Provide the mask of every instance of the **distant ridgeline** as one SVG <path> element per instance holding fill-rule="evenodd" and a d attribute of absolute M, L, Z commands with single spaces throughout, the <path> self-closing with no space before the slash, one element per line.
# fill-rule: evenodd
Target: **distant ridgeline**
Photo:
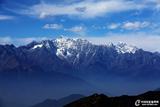
<path fill-rule="evenodd" d="M 85 97 L 64 106 L 65 107 L 137 107 L 135 106 L 140 107 L 146 107 L 150 106 L 149 107 L 153 106 L 156 107 L 160 107 L 160 91 L 149 91 L 151 92 L 146 92 L 146 93 L 135 96 L 127 96 L 127 95 L 116 97 L 109 97 L 105 95 L 101 94 L 95 94 L 88 97 Z"/>

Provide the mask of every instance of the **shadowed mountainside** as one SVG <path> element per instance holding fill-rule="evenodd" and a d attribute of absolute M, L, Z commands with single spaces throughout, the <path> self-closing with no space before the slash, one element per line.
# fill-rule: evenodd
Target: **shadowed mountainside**
<path fill-rule="evenodd" d="M 63 107 L 135 107 L 135 102 L 138 100 L 143 101 L 143 100 L 147 101 L 145 100 L 153 101 L 158 100 L 159 102 L 160 98 L 160 91 L 148 91 L 150 92 L 146 92 L 146 93 L 135 96 L 129 96 L 125 95 L 117 97 L 109 97 L 103 94 L 95 94 L 88 97 L 81 98 L 81 99 L 66 105 L 66 106 Z M 158 107 L 160 106 L 160 105 L 159 103 L 157 106 Z M 142 104 L 138 105 L 141 106 L 141 105 Z"/>
<path fill-rule="evenodd" d="M 84 97 L 83 95 L 77 94 L 73 94 L 71 95 L 66 97 L 60 98 L 62 99 L 56 100 L 48 99 L 41 103 L 39 103 L 31 107 L 61 107 L 69 103 L 70 102 L 72 102 Z"/>

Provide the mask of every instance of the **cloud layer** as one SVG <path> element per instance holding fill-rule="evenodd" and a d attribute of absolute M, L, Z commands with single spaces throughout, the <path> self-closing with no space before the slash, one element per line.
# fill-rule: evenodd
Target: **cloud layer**
<path fill-rule="evenodd" d="M 15 18 L 12 16 L 4 15 L 0 15 L 0 20 L 11 20 Z"/>
<path fill-rule="evenodd" d="M 108 29 L 114 30 L 115 29 L 119 29 L 132 30 L 138 30 L 149 27 L 151 24 L 150 22 L 144 21 L 143 22 L 139 21 L 135 21 L 131 22 L 127 21 L 129 22 L 119 23 L 113 23 L 108 26 Z"/>
<path fill-rule="evenodd" d="M 49 29 L 58 30 L 63 28 L 63 25 L 61 24 L 46 24 L 42 27 L 45 29 Z"/>
<path fill-rule="evenodd" d="M 120 12 L 132 10 L 137 10 L 142 9 L 146 7 L 146 5 L 142 4 L 137 4 L 133 1 L 123 0 L 101 0 L 97 1 L 93 0 L 85 0 L 87 1 L 82 1 L 77 3 L 67 4 L 49 4 L 42 2 L 38 4 L 32 6 L 27 9 L 22 10 L 21 13 L 38 17 L 39 18 L 45 18 L 51 16 L 60 16 L 64 15 L 71 16 L 77 16 L 83 18 L 93 18 L 98 16 L 102 16 L 106 14 L 118 12 Z"/>

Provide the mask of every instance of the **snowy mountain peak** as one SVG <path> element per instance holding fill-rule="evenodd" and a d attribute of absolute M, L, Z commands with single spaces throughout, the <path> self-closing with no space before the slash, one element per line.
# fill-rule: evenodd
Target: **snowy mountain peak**
<path fill-rule="evenodd" d="M 87 44 L 90 42 L 84 39 L 74 38 L 74 39 L 62 37 L 55 39 L 55 43 L 56 41 L 57 45 L 59 45 L 63 46 L 61 45 L 68 47 L 68 48 L 73 45 L 80 44 L 84 45 L 82 44 Z"/>
<path fill-rule="evenodd" d="M 88 51 L 84 49 L 86 48 L 84 47 L 96 46 L 95 44 L 88 41 L 89 40 L 82 39 L 76 38 L 78 39 L 64 38 L 66 37 L 62 37 L 52 40 L 44 40 L 40 42 L 36 42 L 36 44 L 34 41 L 33 47 L 32 45 L 31 49 L 35 49 L 44 47 L 48 49 L 51 49 L 52 47 L 56 47 L 56 55 L 60 57 L 66 58 L 72 56 L 74 54 L 75 56 L 75 53 L 79 54 L 81 52 L 85 50 L 85 51 Z M 116 44 L 110 43 L 105 45 L 107 49 L 107 47 L 113 47 L 117 52 L 122 54 L 127 53 L 135 53 L 138 48 L 134 46 L 130 45 L 128 45 L 125 43 L 120 42 Z"/>
<path fill-rule="evenodd" d="M 55 44 L 57 48 L 56 56 L 57 54 L 57 56 L 65 58 L 70 57 L 74 54 L 78 52 L 79 48 L 80 47 L 81 47 L 88 44 L 89 42 L 87 40 L 79 39 L 73 39 L 61 37 L 59 38 L 54 40 Z"/>
<path fill-rule="evenodd" d="M 134 46 L 130 45 L 128 45 L 125 43 L 120 42 L 118 43 L 117 43 L 116 47 L 115 47 L 118 53 L 135 53 L 136 51 L 137 49 L 138 51 L 138 48 Z"/>
<path fill-rule="evenodd" d="M 72 39 L 64 38 L 60 37 L 62 38 L 55 39 L 55 44 L 56 42 L 57 47 L 61 47 L 70 48 L 73 46 L 75 41 Z"/>
<path fill-rule="evenodd" d="M 42 40 L 44 41 L 36 42 L 35 41 L 31 43 L 27 46 L 31 47 L 29 48 L 33 50 L 35 49 L 44 47 L 48 49 L 52 48 L 54 46 L 54 42 L 50 40 Z"/>

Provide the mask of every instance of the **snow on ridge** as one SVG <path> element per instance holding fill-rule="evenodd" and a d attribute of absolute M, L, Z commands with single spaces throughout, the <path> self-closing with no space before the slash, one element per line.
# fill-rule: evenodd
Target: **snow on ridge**
<path fill-rule="evenodd" d="M 74 39 L 61 37 L 54 40 L 54 41 L 56 45 L 57 49 L 56 55 L 61 57 L 68 58 L 66 57 L 71 57 L 74 50 L 74 53 L 76 50 L 76 53 L 80 53 L 78 52 L 80 49 L 81 48 L 89 43 L 87 40 L 86 40 L 75 38 Z"/>
<path fill-rule="evenodd" d="M 116 49 L 118 53 L 124 53 L 122 54 L 127 53 L 135 53 L 138 48 L 134 46 L 130 45 L 127 45 L 126 43 L 119 42 L 118 44 L 117 42 Z"/>
<path fill-rule="evenodd" d="M 32 49 L 40 48 L 43 47 L 43 44 L 36 44 L 38 45 L 34 45 L 34 47 Z"/>
<path fill-rule="evenodd" d="M 51 41 L 57 48 L 57 50 L 56 55 L 59 56 L 72 56 L 71 52 L 68 50 L 78 50 L 79 46 L 83 46 L 81 48 L 86 45 L 90 44 L 91 45 L 96 45 L 97 47 L 97 44 L 95 44 L 85 39 L 73 38 L 75 39 L 61 37 L 56 39 L 55 39 Z M 116 44 L 111 43 L 107 43 L 103 45 L 107 47 L 112 47 L 112 46 L 116 49 L 118 53 L 123 53 L 121 54 L 128 53 L 135 53 L 138 48 L 134 46 L 126 44 L 127 43 L 120 42 Z M 43 41 L 34 46 L 33 47 L 32 49 L 40 48 L 44 46 L 47 48 L 51 47 L 50 46 L 50 45 L 49 41 L 45 40 L 47 41 Z"/>

